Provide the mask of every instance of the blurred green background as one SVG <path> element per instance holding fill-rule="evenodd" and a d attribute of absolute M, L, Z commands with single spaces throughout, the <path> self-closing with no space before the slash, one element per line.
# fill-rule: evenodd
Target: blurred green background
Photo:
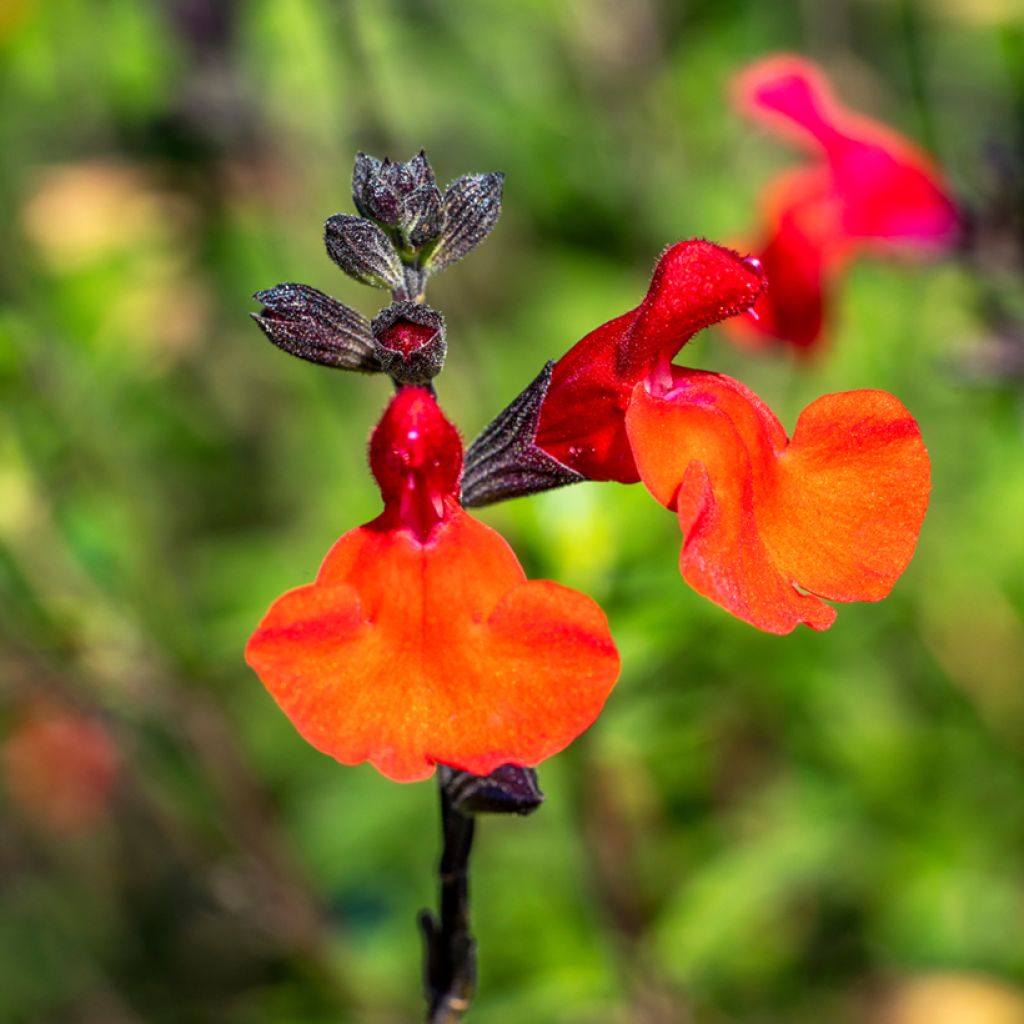
<path fill-rule="evenodd" d="M 271 348 L 248 318 L 251 293 L 282 281 L 308 282 L 373 316 L 386 299 L 343 278 L 322 252 L 322 220 L 351 206 L 348 181 L 356 149 L 403 159 L 425 146 L 442 182 L 471 171 L 506 171 L 505 208 L 496 232 L 467 260 L 431 283 L 428 300 L 447 314 L 450 354 L 439 395 L 467 439 L 581 334 L 639 301 L 657 252 L 681 237 L 750 238 L 760 187 L 795 156 L 730 112 L 727 81 L 750 58 L 790 48 L 825 62 L 845 100 L 931 148 L 975 217 L 974 247 L 941 263 L 859 261 L 837 294 L 836 329 L 821 358 L 802 366 L 781 355 L 741 353 L 712 330 L 687 347 L 684 361 L 740 376 L 792 427 L 799 409 L 825 391 L 874 386 L 894 391 L 918 417 L 934 461 L 934 496 L 915 561 L 886 602 L 843 607 L 830 632 L 765 636 L 696 596 L 677 577 L 678 527 L 640 488 L 585 485 L 487 510 L 532 574 L 587 591 L 605 606 L 624 658 L 624 676 L 595 728 L 540 772 L 549 801 L 533 819 L 484 821 L 472 870 L 481 980 L 472 1022 L 1020 1024 L 1024 1019 L 1024 475 L 1020 386 L 1024 362 L 1020 186 L 1024 152 L 1024 10 L 1015 0 L 844 0 L 777 4 L 746 0 L 526 0 L 510 4 L 469 0 L 249 0 L 4 0 L 0 15 L 0 471 L 0 1023 L 413 1022 L 421 1016 L 415 909 L 435 902 L 436 800 L 433 784 L 394 785 L 369 768 L 343 768 L 305 746 L 241 660 L 245 639 L 274 596 L 311 578 L 332 541 L 379 508 L 363 445 L 389 394 L 386 382 L 312 367 Z"/>

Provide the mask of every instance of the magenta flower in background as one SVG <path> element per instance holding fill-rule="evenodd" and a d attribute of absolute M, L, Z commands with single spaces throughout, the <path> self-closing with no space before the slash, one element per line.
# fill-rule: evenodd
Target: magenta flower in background
<path fill-rule="evenodd" d="M 836 98 L 824 73 L 814 63 L 795 55 L 777 55 L 760 60 L 742 71 L 734 82 L 734 98 L 738 109 L 771 131 L 800 145 L 810 156 L 810 163 L 780 176 L 766 187 L 762 201 L 762 225 L 759 243 L 752 246 L 764 268 L 769 286 L 754 308 L 757 317 L 730 322 L 732 337 L 757 347 L 775 340 L 805 351 L 819 344 L 828 331 L 830 294 L 846 262 L 862 251 L 942 253 L 955 244 L 960 234 L 961 216 L 941 174 L 928 154 L 885 125 L 845 108 Z"/>

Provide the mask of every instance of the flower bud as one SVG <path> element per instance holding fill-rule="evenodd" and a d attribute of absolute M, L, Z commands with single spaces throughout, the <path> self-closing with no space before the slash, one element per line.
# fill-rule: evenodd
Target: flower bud
<path fill-rule="evenodd" d="M 263 305 L 261 313 L 251 315 L 273 344 L 292 355 L 311 362 L 336 368 L 369 372 L 379 371 L 370 324 L 362 315 L 314 288 L 300 284 L 282 284 L 258 293 L 253 297 Z"/>
<path fill-rule="evenodd" d="M 502 173 L 467 175 L 459 178 L 446 188 L 442 201 L 444 226 L 435 249 L 429 258 L 430 269 L 434 272 L 442 270 L 460 260 L 492 230 L 500 216 L 504 176 Z"/>
<path fill-rule="evenodd" d="M 431 168 L 424 152 L 420 151 L 413 159 L 405 163 L 383 160 L 361 153 L 357 155 L 353 176 L 353 200 L 360 213 L 393 232 L 401 249 L 416 251 L 435 241 L 440 234 L 444 224 L 442 200 Z"/>
<path fill-rule="evenodd" d="M 382 311 L 372 322 L 375 357 L 381 369 L 400 385 L 427 385 L 443 368 L 447 348 L 444 320 L 440 313 L 420 303 L 400 301 Z"/>
<path fill-rule="evenodd" d="M 325 244 L 329 255 L 344 272 L 358 281 L 378 287 L 394 290 L 403 286 L 404 278 L 402 262 L 390 239 L 377 225 L 360 217 L 344 214 L 337 214 L 330 217 L 325 224 Z"/>

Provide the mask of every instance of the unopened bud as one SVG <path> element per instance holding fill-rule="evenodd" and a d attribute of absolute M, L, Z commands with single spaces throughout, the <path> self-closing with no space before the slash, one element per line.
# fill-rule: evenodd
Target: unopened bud
<path fill-rule="evenodd" d="M 336 368 L 369 372 L 379 371 L 380 367 L 375 354 L 374 342 L 369 321 L 359 313 L 312 287 L 300 284 L 282 284 L 253 296 L 264 306 L 260 313 L 251 315 L 272 343 L 286 352 L 308 361 Z"/>
<path fill-rule="evenodd" d="M 344 272 L 355 279 L 373 286 L 395 290 L 403 285 L 404 279 L 402 262 L 390 239 L 376 224 L 360 217 L 344 214 L 337 214 L 330 217 L 325 224 L 325 243 L 329 255 Z"/>
<path fill-rule="evenodd" d="M 444 226 L 435 249 L 429 258 L 430 269 L 434 272 L 442 270 L 461 259 L 493 229 L 500 215 L 504 176 L 500 173 L 465 175 L 449 185 L 442 198 Z"/>
<path fill-rule="evenodd" d="M 406 163 L 383 160 L 361 153 L 357 155 L 353 176 L 353 200 L 360 213 L 390 230 L 402 250 L 415 252 L 435 241 L 443 229 L 444 217 L 441 196 L 426 154 L 422 151 Z"/>

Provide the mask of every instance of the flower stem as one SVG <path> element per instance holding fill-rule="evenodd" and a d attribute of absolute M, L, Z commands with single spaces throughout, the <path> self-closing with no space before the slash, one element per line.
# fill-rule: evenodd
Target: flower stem
<path fill-rule="evenodd" d="M 439 785 L 443 838 L 443 849 L 439 867 L 440 885 L 440 919 L 428 911 L 421 912 L 419 921 L 425 942 L 424 984 L 428 1005 L 427 1024 L 459 1024 L 470 1004 L 476 981 L 476 943 L 470 932 L 468 870 L 475 825 L 474 818 L 460 813 L 455 807 L 448 787 L 439 778 Z"/>

